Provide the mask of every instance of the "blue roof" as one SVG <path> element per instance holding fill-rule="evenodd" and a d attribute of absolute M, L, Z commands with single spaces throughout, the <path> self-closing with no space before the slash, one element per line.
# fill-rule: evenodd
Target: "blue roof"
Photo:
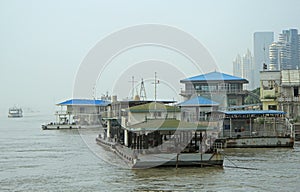
<path fill-rule="evenodd" d="M 216 72 L 212 72 L 205 74 L 196 76 L 184 79 L 185 80 L 181 80 L 181 82 L 192 81 L 245 81 L 243 82 L 247 83 L 249 82 L 245 79 L 240 77 L 233 76 L 228 74 L 218 72 L 214 71 Z"/>
<path fill-rule="evenodd" d="M 283 111 L 271 110 L 238 110 L 234 111 L 225 111 L 223 112 L 227 115 L 259 115 L 274 114 L 283 115 L 281 114 L 285 114 L 287 113 Z"/>
<path fill-rule="evenodd" d="M 196 97 L 192 98 L 189 100 L 182 102 L 177 105 L 182 106 L 189 106 L 204 105 L 218 105 L 220 104 L 209 99 L 199 96 Z"/>
<path fill-rule="evenodd" d="M 101 100 L 84 99 L 69 99 L 71 100 L 67 100 L 63 102 L 56 104 L 59 105 L 89 105 L 106 106 L 110 104 L 110 102 L 109 101 Z"/>

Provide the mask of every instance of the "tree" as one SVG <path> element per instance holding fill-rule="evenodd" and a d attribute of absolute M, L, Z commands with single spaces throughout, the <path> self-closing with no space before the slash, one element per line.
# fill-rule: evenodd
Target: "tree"
<path fill-rule="evenodd" d="M 260 88 L 255 88 L 257 89 L 252 90 L 245 99 L 245 104 L 254 104 L 261 103 L 260 98 Z"/>

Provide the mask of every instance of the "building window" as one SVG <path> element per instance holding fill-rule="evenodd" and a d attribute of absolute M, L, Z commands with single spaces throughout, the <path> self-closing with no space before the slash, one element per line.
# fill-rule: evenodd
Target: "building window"
<path fill-rule="evenodd" d="M 273 89 L 275 84 L 275 81 L 274 80 L 270 80 L 269 79 L 268 84 L 269 89 Z"/>
<path fill-rule="evenodd" d="M 230 86 L 231 90 L 230 88 L 231 92 L 237 92 L 241 90 L 240 86 L 241 88 L 240 84 L 230 84 Z"/>
<path fill-rule="evenodd" d="M 298 97 L 299 95 L 299 91 L 298 87 L 294 87 L 294 97 Z"/>
<path fill-rule="evenodd" d="M 80 113 L 85 113 L 85 111 L 84 107 L 80 107 Z"/>
<path fill-rule="evenodd" d="M 268 109 L 271 110 L 277 110 L 277 106 L 275 105 L 268 105 Z"/>
<path fill-rule="evenodd" d="M 207 85 L 202 85 L 201 88 L 202 91 L 209 91 L 209 86 Z"/>
<path fill-rule="evenodd" d="M 229 106 L 233 106 L 237 105 L 237 99 L 228 99 L 228 102 Z"/>
<path fill-rule="evenodd" d="M 205 120 L 205 114 L 207 114 L 203 111 L 201 111 L 199 117 L 200 122 L 201 121 Z"/>
<path fill-rule="evenodd" d="M 154 112 L 154 116 L 157 117 L 161 117 L 162 115 L 162 113 L 160 112 Z"/>

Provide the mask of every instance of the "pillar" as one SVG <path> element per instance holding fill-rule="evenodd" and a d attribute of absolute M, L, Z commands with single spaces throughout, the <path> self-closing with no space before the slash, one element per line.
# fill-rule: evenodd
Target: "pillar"
<path fill-rule="evenodd" d="M 111 129 L 111 120 L 108 120 L 107 123 L 107 138 L 110 138 L 112 136 L 110 135 Z"/>
<path fill-rule="evenodd" d="M 127 148 L 128 146 L 128 130 L 124 130 L 124 144 Z"/>

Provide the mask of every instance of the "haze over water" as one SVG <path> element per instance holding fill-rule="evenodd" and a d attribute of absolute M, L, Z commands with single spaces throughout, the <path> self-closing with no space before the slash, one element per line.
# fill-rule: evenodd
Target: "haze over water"
<path fill-rule="evenodd" d="M 227 168 L 229 167 L 219 168 L 214 167 L 208 168 L 165 168 L 141 170 L 129 170 L 116 155 L 96 144 L 94 139 L 100 130 L 79 130 L 42 130 L 40 125 L 53 118 L 53 116 L 37 114 L 26 114 L 22 119 L 11 119 L 1 116 L 0 121 L 0 191 L 121 191 L 141 191 L 154 190 L 177 191 L 298 191 L 300 176 L 300 144 L 296 142 L 295 149 L 280 148 L 276 149 L 225 149 L 227 155 L 224 162 L 224 166 L 237 166 L 255 169 Z"/>
<path fill-rule="evenodd" d="M 95 139 L 100 130 L 61 130 L 43 131 L 40 124 L 54 120 L 55 104 L 72 97 L 77 73 L 83 60 L 98 42 L 115 32 L 133 26 L 148 24 L 168 25 L 184 31 L 197 39 L 208 51 L 218 67 L 214 70 L 232 74 L 232 61 L 236 54 L 245 52 L 248 47 L 251 51 L 253 33 L 259 31 L 273 31 L 276 35 L 284 29 L 295 28 L 300 30 L 300 0 L 287 0 L 283 2 L 271 0 L 254 0 L 250 1 L 230 0 L 214 2 L 210 1 L 156 1 L 116 1 L 90 0 L 80 1 L 66 0 L 62 1 L 28 0 L 0 0 L 0 85 L 1 89 L 0 100 L 0 191 L 144 191 L 153 190 L 174 191 L 299 191 L 300 183 L 300 143 L 296 143 L 294 149 L 241 149 L 227 150 L 224 165 L 242 168 L 178 168 L 169 168 L 138 170 L 128 169 L 120 159 L 112 153 L 95 144 Z M 124 93 L 119 99 L 130 95 L 131 77 L 135 76 L 137 81 L 144 77 L 148 98 L 155 98 L 152 84 L 154 72 L 158 72 L 158 79 L 166 82 L 158 86 L 159 97 L 171 100 L 180 100 L 179 91 L 183 86 L 178 82 L 183 78 L 199 75 L 186 58 L 170 49 L 160 49 L 145 46 L 130 50 L 114 59 L 108 67 L 99 84 L 94 91 L 96 96 L 119 94 L 122 88 Z M 8 107 L 21 106 L 24 110 L 24 117 L 19 119 L 7 119 Z M 159 67 L 152 64 L 137 67 L 136 63 L 155 60 L 160 60 Z M 170 80 L 176 85 L 168 87 Z M 172 66 L 177 70 L 168 70 Z M 246 167 L 255 169 L 241 169 Z"/>

